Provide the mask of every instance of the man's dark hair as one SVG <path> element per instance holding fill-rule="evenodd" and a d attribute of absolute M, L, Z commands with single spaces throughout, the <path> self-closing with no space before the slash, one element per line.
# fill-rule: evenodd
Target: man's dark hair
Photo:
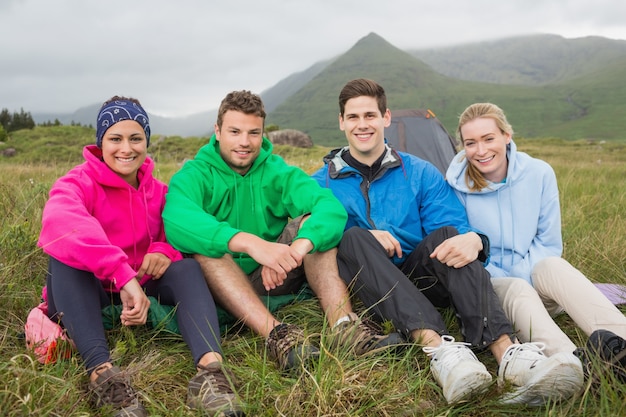
<path fill-rule="evenodd" d="M 344 86 L 339 95 L 339 100 L 340 114 L 343 118 L 345 110 L 345 106 L 348 100 L 358 97 L 363 96 L 371 97 L 376 99 L 380 111 L 383 116 L 387 109 L 386 95 L 382 86 L 372 80 L 360 78 L 362 79 L 356 79 L 349 82 Z"/>

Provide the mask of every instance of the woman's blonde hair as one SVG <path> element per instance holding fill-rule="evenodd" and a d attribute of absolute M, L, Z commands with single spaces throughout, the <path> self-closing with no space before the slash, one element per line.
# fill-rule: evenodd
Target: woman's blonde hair
<path fill-rule="evenodd" d="M 512 127 L 509 123 L 502 109 L 496 105 L 491 103 L 475 103 L 466 108 L 460 116 L 457 131 L 457 138 L 464 144 L 461 130 L 462 126 L 471 121 L 478 118 L 490 118 L 494 120 L 498 128 L 503 133 L 508 134 L 512 137 L 514 132 Z M 487 181 L 477 168 L 468 162 L 467 167 L 465 181 L 468 188 L 473 191 L 478 191 L 487 187 Z"/>

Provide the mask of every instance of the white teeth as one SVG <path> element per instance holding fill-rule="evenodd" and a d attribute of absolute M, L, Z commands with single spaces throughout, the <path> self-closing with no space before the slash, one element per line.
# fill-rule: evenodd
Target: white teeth
<path fill-rule="evenodd" d="M 487 159 L 478 160 L 478 162 L 483 163 L 487 162 L 493 159 L 495 157 L 491 156 L 493 157 L 485 158 Z"/>
<path fill-rule="evenodd" d="M 134 160 L 135 159 L 134 157 L 128 158 L 120 158 L 118 157 L 117 159 L 122 162 L 130 162 Z"/>

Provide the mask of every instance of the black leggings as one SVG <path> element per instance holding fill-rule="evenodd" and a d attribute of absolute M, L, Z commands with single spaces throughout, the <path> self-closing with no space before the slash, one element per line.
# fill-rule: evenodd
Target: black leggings
<path fill-rule="evenodd" d="M 70 267 L 51 257 L 49 261 L 47 281 L 47 291 L 49 310 L 48 314 L 52 318 L 59 314 L 63 325 L 75 343 L 89 373 L 104 362 L 111 362 L 110 352 L 106 339 L 102 320 L 101 309 L 110 304 L 121 304 L 119 294 L 106 292 L 97 278 L 92 273 Z M 177 306 L 176 316 L 179 329 L 192 354 L 195 365 L 206 352 L 221 353 L 219 327 L 215 305 L 198 263 L 191 258 L 172 263 L 160 279 L 148 281 L 144 286 L 145 293 L 158 299 L 161 304 Z"/>
<path fill-rule="evenodd" d="M 458 234 L 454 227 L 442 227 L 424 238 L 411 254 L 403 254 L 406 258 L 400 269 L 393 264 L 382 246 L 368 230 L 353 226 L 345 232 L 338 248 L 338 266 L 341 277 L 368 308 L 385 320 L 391 320 L 395 327 L 407 336 L 415 329 L 431 329 L 440 334 L 449 334 L 442 318 L 436 307 L 452 307 L 459 321 L 461 333 L 465 340 L 475 346 L 485 347 L 504 334 L 511 335 L 513 330 L 502 309 L 491 283 L 489 274 L 478 260 L 460 268 L 453 268 L 429 257 L 435 247 L 448 238 Z"/>

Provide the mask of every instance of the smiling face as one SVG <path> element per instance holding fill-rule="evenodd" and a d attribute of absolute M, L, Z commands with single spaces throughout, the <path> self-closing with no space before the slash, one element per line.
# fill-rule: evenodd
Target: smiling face
<path fill-rule="evenodd" d="M 216 124 L 215 129 L 216 138 L 219 143 L 220 151 L 220 155 L 229 167 L 239 174 L 244 175 L 248 172 L 254 162 L 259 155 L 263 139 L 263 129 L 264 119 L 256 114 L 246 114 L 242 112 L 234 110 L 228 110 L 223 116 L 221 127 Z"/>
<path fill-rule="evenodd" d="M 106 130 L 103 136 L 101 149 L 104 161 L 108 167 L 133 187 L 138 187 L 137 172 L 144 162 L 147 156 L 147 142 L 144 130 L 138 122 L 131 120 L 125 120 L 116 123 Z"/>
<path fill-rule="evenodd" d="M 496 183 L 500 182 L 506 178 L 508 165 L 506 150 L 507 145 L 511 140 L 511 134 L 503 132 L 499 129 L 494 119 L 487 117 L 478 117 L 463 124 L 460 128 L 461 135 L 463 139 L 463 144 L 468 162 L 474 166 L 487 180 Z"/>
<path fill-rule="evenodd" d="M 360 96 L 349 99 L 345 104 L 344 114 L 339 116 L 340 129 L 344 131 L 349 145 L 351 155 L 360 162 L 366 165 L 370 166 L 381 156 L 385 149 L 384 140 L 384 128 L 389 126 L 391 122 L 391 115 L 388 108 L 383 115 L 379 109 L 377 101 L 374 97 L 364 96 Z"/>

